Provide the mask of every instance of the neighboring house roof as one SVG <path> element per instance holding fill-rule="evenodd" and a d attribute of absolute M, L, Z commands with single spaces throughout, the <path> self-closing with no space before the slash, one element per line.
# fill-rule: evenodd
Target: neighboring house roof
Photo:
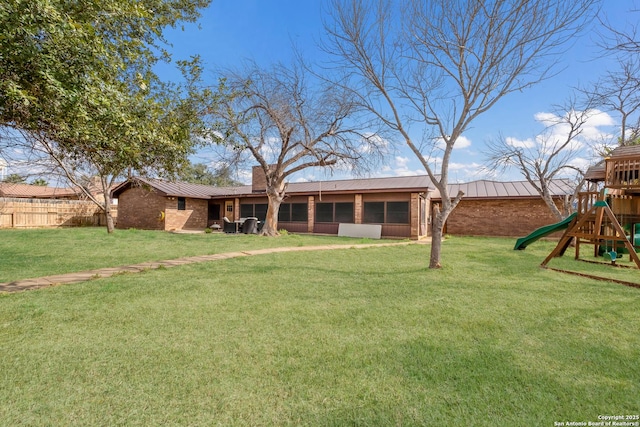
<path fill-rule="evenodd" d="M 493 198 L 506 198 L 541 197 L 536 189 L 527 181 L 515 181 L 505 182 L 485 180 L 480 180 L 467 183 L 452 184 L 448 185 L 450 197 L 454 197 L 461 190 L 465 193 L 464 199 Z M 574 186 L 570 180 L 559 179 L 549 182 L 549 188 L 552 196 L 565 196 L 573 193 Z M 439 198 L 439 195 L 434 197 Z"/>
<path fill-rule="evenodd" d="M 102 185 L 99 179 L 94 178 L 87 183 L 85 187 L 92 195 L 96 195 L 101 196 L 103 195 L 103 190 Z M 118 182 L 110 185 L 109 192 L 113 191 L 116 187 L 123 183 L 122 182 Z M 79 190 L 80 193 L 83 190 Z"/>
<path fill-rule="evenodd" d="M 11 183 L 0 183 L 0 197 L 15 198 L 78 198 L 78 194 L 73 188 L 63 188 Z"/>

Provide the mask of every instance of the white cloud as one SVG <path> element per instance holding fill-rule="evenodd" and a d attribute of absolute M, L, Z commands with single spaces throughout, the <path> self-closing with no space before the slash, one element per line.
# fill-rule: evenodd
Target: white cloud
<path fill-rule="evenodd" d="M 594 109 L 585 111 L 578 111 L 574 110 L 567 112 L 564 117 L 548 112 L 539 112 L 534 115 L 534 119 L 545 127 L 545 131 L 534 138 L 528 138 L 523 140 L 513 137 L 505 138 L 506 143 L 513 148 L 536 149 L 542 153 L 547 154 L 557 151 L 558 147 L 566 142 L 572 129 L 567 121 L 576 122 L 578 117 L 585 115 L 585 120 L 578 135 L 574 137 L 567 147 L 562 150 L 566 153 L 572 153 L 585 152 L 587 147 L 601 146 L 608 141 L 612 140 L 613 136 L 606 128 L 616 125 L 614 119 L 608 113 Z"/>
<path fill-rule="evenodd" d="M 568 164 L 571 166 L 575 167 L 584 171 L 585 170 L 590 166 L 593 164 L 590 160 L 583 158 L 579 157 L 581 158 L 576 158 L 571 160 Z"/>
<path fill-rule="evenodd" d="M 590 115 L 588 121 L 590 125 L 595 127 L 602 126 L 611 126 L 615 125 L 614 119 L 607 113 L 597 109 L 590 110 Z"/>
<path fill-rule="evenodd" d="M 395 159 L 395 163 L 396 167 L 402 168 L 407 167 L 408 163 L 409 163 L 409 159 L 408 157 L 396 156 Z"/>
<path fill-rule="evenodd" d="M 470 139 L 462 135 L 462 136 L 458 137 L 453 147 L 454 150 L 463 149 L 470 147 L 472 143 Z M 436 146 L 441 149 L 443 150 L 446 148 L 446 144 L 443 138 L 439 137 L 437 140 Z"/>
<path fill-rule="evenodd" d="M 476 171 L 480 168 L 483 167 L 479 164 L 474 162 L 470 163 L 461 163 L 451 162 L 449 165 L 449 170 L 454 171 L 464 171 L 471 172 Z"/>
<path fill-rule="evenodd" d="M 572 139 L 567 145 L 560 150 L 560 147 L 564 145 L 567 141 L 568 135 L 559 133 L 554 133 L 544 136 L 540 136 L 536 139 L 541 153 L 549 155 L 555 152 L 565 152 L 563 153 L 577 152 L 581 150 L 585 147 L 585 143 L 577 138 Z"/>
<path fill-rule="evenodd" d="M 391 145 L 389 141 L 378 134 L 372 133 L 368 133 L 364 135 L 363 142 L 364 145 L 373 145 L 384 148 L 388 147 Z"/>
<path fill-rule="evenodd" d="M 552 113 L 542 112 L 535 114 L 534 119 L 549 128 L 552 139 L 565 140 L 571 129 L 567 121 L 569 119 L 574 122 L 576 118 L 582 115 L 586 115 L 586 119 L 580 130 L 580 134 L 575 140 L 585 143 L 601 141 L 610 139 L 613 136 L 605 130 L 601 129 L 603 127 L 615 126 L 615 122 L 612 116 L 607 113 L 597 109 L 578 111 L 573 110 L 566 113 L 566 117 L 561 117 Z"/>
<path fill-rule="evenodd" d="M 544 112 L 540 112 L 535 114 L 534 115 L 534 119 L 539 122 L 547 126 L 551 126 L 557 123 L 558 121 L 558 116 L 552 113 Z"/>
<path fill-rule="evenodd" d="M 400 156 L 396 156 L 390 164 L 384 166 L 380 169 L 380 173 L 376 173 L 375 176 L 383 177 L 388 176 L 408 176 L 423 175 L 427 173 L 421 166 L 417 169 L 411 169 L 411 163 L 412 159 L 408 157 Z"/>
<path fill-rule="evenodd" d="M 593 110 L 583 128 L 581 136 L 585 140 L 593 142 L 612 139 L 613 135 L 608 132 L 601 130 L 600 127 L 612 126 L 616 125 L 613 119 L 608 113 L 597 110 Z"/>
<path fill-rule="evenodd" d="M 508 137 L 506 138 L 505 138 L 507 145 L 511 146 L 515 148 L 532 148 L 536 146 L 536 142 L 530 139 L 522 140 L 512 137 Z"/>
<path fill-rule="evenodd" d="M 471 146 L 471 140 L 464 136 L 460 136 L 455 143 L 454 148 L 455 149 L 462 149 L 467 148 Z"/>
<path fill-rule="evenodd" d="M 434 156 L 430 156 L 432 157 L 425 157 L 426 160 L 429 165 L 436 173 L 440 173 L 440 168 L 442 164 L 442 157 Z"/>
<path fill-rule="evenodd" d="M 239 169 L 237 172 L 237 180 L 245 184 L 250 184 L 252 181 L 252 170 L 248 169 Z"/>

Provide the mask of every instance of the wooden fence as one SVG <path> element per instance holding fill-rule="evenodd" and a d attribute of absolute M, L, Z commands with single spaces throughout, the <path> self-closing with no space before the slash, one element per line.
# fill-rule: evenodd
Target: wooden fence
<path fill-rule="evenodd" d="M 80 200 L 23 199 L 17 198 L 0 198 L 0 228 L 28 228 L 51 227 L 96 226 L 106 225 L 106 217 L 93 202 Z M 114 220 L 117 216 L 117 209 L 113 208 L 112 213 Z"/>

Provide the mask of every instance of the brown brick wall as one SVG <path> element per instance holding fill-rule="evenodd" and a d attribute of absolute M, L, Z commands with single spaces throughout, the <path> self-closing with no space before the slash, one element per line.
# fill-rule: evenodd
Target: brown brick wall
<path fill-rule="evenodd" d="M 528 234 L 537 228 L 558 222 L 543 201 L 539 199 L 524 199 L 516 200 L 512 199 L 494 200 L 462 200 L 449 217 L 446 226 L 446 233 L 454 235 L 476 235 L 520 237 Z"/>
<path fill-rule="evenodd" d="M 178 210 L 178 197 L 166 197 L 141 187 L 133 187 L 124 191 L 119 195 L 117 228 L 131 228 L 163 230 L 198 229 L 206 229 L 208 217 L 208 200 L 186 198 L 185 210 Z M 164 212 L 164 220 L 159 219 L 160 212 Z"/>
<path fill-rule="evenodd" d="M 177 198 L 167 199 L 165 222 L 165 230 L 202 230 L 207 227 L 208 213 L 208 200 L 186 198 L 186 203 L 185 210 L 177 210 L 178 201 Z"/>
<path fill-rule="evenodd" d="M 140 187 L 133 187 L 122 192 L 118 198 L 118 217 L 117 228 L 125 229 L 130 228 L 151 229 L 164 230 L 164 222 L 158 218 L 160 213 L 165 210 L 165 197 Z"/>

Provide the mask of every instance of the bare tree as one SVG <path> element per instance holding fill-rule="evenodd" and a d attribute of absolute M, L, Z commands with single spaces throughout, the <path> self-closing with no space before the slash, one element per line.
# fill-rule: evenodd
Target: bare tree
<path fill-rule="evenodd" d="M 607 21 L 606 18 L 599 17 L 599 21 L 606 31 L 601 37 L 601 46 L 606 50 L 612 53 L 617 54 L 623 53 L 628 54 L 637 54 L 640 50 L 640 32 L 637 19 L 632 19 L 624 24 L 617 21 L 613 24 Z M 640 11 L 640 2 L 633 0 L 629 12 L 636 14 Z"/>
<path fill-rule="evenodd" d="M 221 78 L 221 93 L 219 104 L 212 112 L 216 120 L 220 143 L 239 156 L 247 153 L 259 164 L 266 178 L 266 193 L 268 197 L 267 218 L 260 234 L 271 236 L 278 235 L 277 222 L 279 208 L 286 194 L 287 180 L 292 174 L 311 167 L 341 167 L 362 168 L 380 152 L 379 139 L 360 133 L 353 119 L 356 105 L 348 92 L 322 82 L 308 81 L 314 77 L 302 66 L 285 67 L 281 64 L 268 69 L 263 69 L 250 62 L 241 72 L 226 71 Z"/>
<path fill-rule="evenodd" d="M 434 215 L 430 264 L 431 269 L 440 267 L 442 229 L 449 215 L 463 197 L 461 192 L 452 197 L 448 191 L 449 161 L 456 141 L 477 117 L 490 109 L 506 94 L 526 89 L 552 75 L 561 49 L 586 24 L 596 0 L 497 0 L 493 1 L 409 0 L 404 1 L 382 0 L 331 0 L 329 12 L 331 18 L 324 24 L 328 37 L 324 49 L 335 56 L 338 67 L 344 70 L 344 77 L 336 83 L 354 91 L 359 102 L 403 140 L 421 162 L 442 197 L 442 210 Z M 438 157 L 439 171 L 434 167 L 433 157 L 437 153 Z"/>
<path fill-rule="evenodd" d="M 606 111 L 614 113 L 620 117 L 620 129 L 615 141 L 605 142 L 607 148 L 618 146 L 633 145 L 637 144 L 638 134 L 640 130 L 640 60 L 634 55 L 626 55 L 626 58 L 618 58 L 616 70 L 610 70 L 591 87 L 581 89 L 581 91 L 590 102 Z M 602 154 L 607 155 L 606 149 Z"/>
<path fill-rule="evenodd" d="M 570 107 L 565 107 L 555 114 L 539 114 L 538 119 L 546 124 L 545 129 L 534 137 L 523 141 L 508 137 L 501 136 L 487 144 L 487 163 L 489 169 L 501 171 L 511 168 L 517 169 L 535 189 L 558 220 L 563 219 L 571 213 L 571 207 L 583 182 L 584 170 L 574 162 L 589 148 L 587 141 L 581 141 L 580 138 L 590 118 L 602 112 L 595 110 L 587 109 L 580 111 L 575 109 L 572 102 Z M 569 173 L 573 174 L 576 178 L 573 194 L 563 205 L 561 210 L 554 201 L 551 188 L 553 180 Z"/>
<path fill-rule="evenodd" d="M 601 108 L 619 115 L 620 121 L 620 130 L 616 141 L 609 141 L 602 154 L 607 155 L 610 150 L 616 146 L 635 145 L 640 143 L 640 60 L 637 56 L 640 52 L 640 42 L 638 37 L 637 16 L 640 9 L 629 10 L 636 19 L 626 24 L 618 22 L 614 25 L 601 18 L 600 22 L 604 30 L 599 43 L 605 55 L 614 58 L 616 65 L 614 69 L 609 70 L 591 87 L 581 89 L 585 96 Z"/>
<path fill-rule="evenodd" d="M 29 158 L 36 161 L 41 170 L 47 170 L 49 176 L 59 177 L 79 191 L 84 198 L 94 203 L 105 214 L 107 231 L 110 233 L 114 231 L 114 222 L 111 212 L 112 202 L 110 191 L 117 179 L 123 176 L 124 169 L 119 165 L 115 166 L 111 159 L 112 153 L 106 150 L 93 152 L 86 151 L 82 154 L 69 152 L 56 141 L 39 132 L 31 132 L 21 131 L 22 139 L 18 146 L 22 148 L 23 152 L 30 152 Z"/>

